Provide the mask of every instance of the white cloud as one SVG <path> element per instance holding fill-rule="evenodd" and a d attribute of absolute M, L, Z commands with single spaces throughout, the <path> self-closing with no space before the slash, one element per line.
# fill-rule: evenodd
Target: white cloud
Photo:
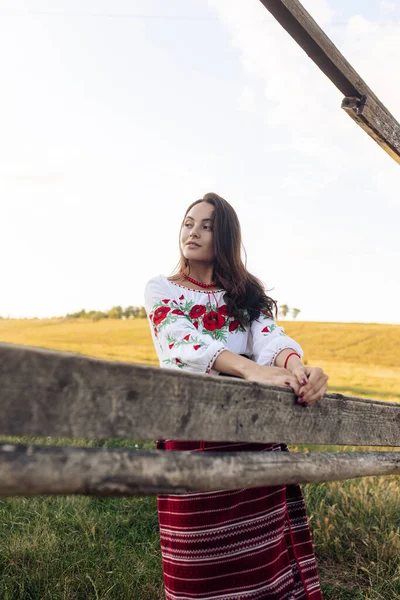
<path fill-rule="evenodd" d="M 256 108 L 256 104 L 255 100 L 256 98 L 256 94 L 254 90 L 248 86 L 244 86 L 241 91 L 240 95 L 238 99 L 238 108 L 243 111 L 248 112 L 255 112 Z"/>

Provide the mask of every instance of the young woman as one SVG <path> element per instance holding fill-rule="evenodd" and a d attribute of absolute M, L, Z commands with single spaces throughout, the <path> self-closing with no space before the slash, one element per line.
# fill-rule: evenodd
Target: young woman
<path fill-rule="evenodd" d="M 234 376 L 261 383 L 292 387 L 302 405 L 309 405 L 322 398 L 326 390 L 327 377 L 320 368 L 302 365 L 302 348 L 275 324 L 276 302 L 267 296 L 261 282 L 247 271 L 241 259 L 241 232 L 237 215 L 229 203 L 216 194 L 210 193 L 189 206 L 180 229 L 180 261 L 175 274 L 169 278 L 159 275 L 148 281 L 145 292 L 145 302 L 154 344 L 162 367 L 183 370 L 194 373 Z M 321 600 L 321 593 L 304 502 L 299 486 L 282 486 L 158 496 L 158 509 L 166 600 Z M 165 450 L 214 451 L 287 451 L 285 444 L 275 443 L 193 442 L 166 440 L 157 442 L 157 447 Z"/>

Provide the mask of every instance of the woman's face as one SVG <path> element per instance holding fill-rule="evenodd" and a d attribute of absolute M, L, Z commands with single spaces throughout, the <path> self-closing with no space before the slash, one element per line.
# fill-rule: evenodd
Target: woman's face
<path fill-rule="evenodd" d="M 212 262 L 214 258 L 213 239 L 213 220 L 214 206 L 207 202 L 201 202 L 192 207 L 186 216 L 180 234 L 180 239 L 181 249 L 185 258 L 191 261 L 197 261 Z M 190 245 L 191 241 L 194 244 Z"/>

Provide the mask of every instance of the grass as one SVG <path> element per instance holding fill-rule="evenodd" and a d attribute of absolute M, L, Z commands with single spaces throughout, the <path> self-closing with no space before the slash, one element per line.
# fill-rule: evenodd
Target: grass
<path fill-rule="evenodd" d="M 0 600 L 158 600 L 163 598 L 162 577 L 155 498 L 101 498 L 80 496 L 30 498 L 0 498 Z M 397 476 L 368 478 L 303 486 L 325 600 L 400 600 L 400 483 Z M 400 326 L 380 325 L 284 322 L 285 332 L 302 343 L 308 364 L 319 364 L 330 376 L 330 391 L 399 402 L 400 356 L 397 352 Z M 158 364 L 146 320 L 121 321 L 117 320 L 92 321 L 57 319 L 53 320 L 0 320 L 0 340 L 7 342 L 37 346 L 116 360 Z M 0 441 L 41 444 L 146 448 L 154 447 L 153 442 L 118 440 L 67 440 L 60 438 L 7 438 L 3 436 Z M 291 450 L 336 451 L 337 447 L 309 446 Z"/>
<path fill-rule="evenodd" d="M 392 477 L 372 477 L 342 482 L 304 485 L 304 493 L 311 524 L 315 549 L 320 565 L 320 573 L 326 598 L 338 599 L 353 598 L 376 600 L 400 599 L 400 537 L 399 532 L 400 520 L 400 499 L 398 478 Z"/>

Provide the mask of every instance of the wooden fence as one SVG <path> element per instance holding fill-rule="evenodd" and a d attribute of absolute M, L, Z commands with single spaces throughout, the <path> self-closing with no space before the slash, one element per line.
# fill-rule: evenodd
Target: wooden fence
<path fill-rule="evenodd" d="M 32 347 L 0 343 L 0 435 L 17 436 L 107 438 L 199 440 L 218 440 L 376 446 L 400 447 L 400 404 L 389 403 L 331 394 L 311 407 L 301 407 L 290 390 L 227 377 L 205 376 L 129 363 L 105 361 L 84 356 Z M 288 453 L 268 453 L 172 452 L 98 448 L 61 447 L 2 443 L 0 447 L 0 495 L 71 494 L 114 495 L 145 495 L 293 483 L 318 482 L 373 475 L 400 474 L 400 452 Z"/>

